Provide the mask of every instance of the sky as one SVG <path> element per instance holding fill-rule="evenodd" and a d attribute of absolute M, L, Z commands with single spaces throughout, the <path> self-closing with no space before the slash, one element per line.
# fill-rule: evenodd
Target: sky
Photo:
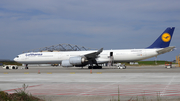
<path fill-rule="evenodd" d="M 14 57 L 26 50 L 31 50 L 53 45 L 64 43 L 94 48 L 101 49 L 99 48 L 110 49 L 132 49 L 145 48 L 151 45 L 162 33 L 167 27 L 175 27 L 174 34 L 170 46 L 176 46 L 176 50 L 164 54 L 157 57 L 157 60 L 166 60 L 170 61 L 175 60 L 175 58 L 180 52 L 180 33 L 180 4 L 179 0 L 1 0 L 0 3 L 0 59 L 8 59 L 13 60 Z M 151 58 L 150 60 L 155 60 L 155 58 Z"/>

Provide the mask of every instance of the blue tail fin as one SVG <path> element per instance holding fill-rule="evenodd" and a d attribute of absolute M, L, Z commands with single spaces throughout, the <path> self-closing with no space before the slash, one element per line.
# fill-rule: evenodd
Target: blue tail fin
<path fill-rule="evenodd" d="M 153 44 L 146 48 L 162 48 L 169 47 L 169 45 L 171 41 L 175 27 L 170 28 L 172 27 L 168 27 L 157 39 Z"/>

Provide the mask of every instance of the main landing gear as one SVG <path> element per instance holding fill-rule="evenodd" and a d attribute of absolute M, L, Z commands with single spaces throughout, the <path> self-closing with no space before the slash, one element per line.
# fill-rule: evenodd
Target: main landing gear
<path fill-rule="evenodd" d="M 102 66 L 99 66 L 96 60 L 92 60 L 90 61 L 89 62 L 90 66 L 88 66 L 88 69 L 102 69 Z M 95 66 L 92 65 L 95 64 Z"/>
<path fill-rule="evenodd" d="M 102 69 L 102 66 L 88 66 L 88 69 Z"/>

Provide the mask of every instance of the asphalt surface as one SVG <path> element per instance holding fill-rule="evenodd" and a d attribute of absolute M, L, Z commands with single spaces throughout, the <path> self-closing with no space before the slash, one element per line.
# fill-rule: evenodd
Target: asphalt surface
<path fill-rule="evenodd" d="M 157 100 L 159 99 L 169 101 L 180 101 L 180 67 L 174 67 L 170 69 L 167 69 L 162 66 L 127 66 L 127 69 L 118 69 L 114 67 L 103 67 L 103 69 L 94 69 L 90 70 L 86 67 L 83 69 L 75 67 L 75 68 L 51 67 L 31 67 L 27 70 L 21 67 L 17 70 L 8 70 L 0 68 L 0 89 L 9 93 L 14 93 L 16 89 L 22 88 L 23 83 L 24 84 L 28 85 L 27 92 L 31 93 L 32 95 L 37 96 L 48 101 L 67 101 L 71 100 L 76 101 L 104 101 L 117 100 L 119 95 L 120 100 L 123 101 L 139 99 L 153 100 Z"/>
<path fill-rule="evenodd" d="M 104 73 L 179 73 L 180 71 L 180 69 L 174 66 L 172 67 L 174 68 L 169 69 L 165 68 L 165 66 L 161 65 L 163 66 L 127 66 L 127 68 L 125 69 L 119 69 L 115 67 L 103 67 L 103 69 L 89 69 L 86 67 L 83 68 L 83 69 L 80 67 L 59 67 L 61 66 L 53 67 L 29 67 L 29 69 L 24 69 L 24 67 L 20 66 L 19 66 L 17 70 L 9 70 L 0 68 L 0 73 L 27 73 L 25 72 L 32 73 L 39 73 L 37 72 L 46 73 L 90 73 L 91 71 L 95 73 L 99 72 Z"/>

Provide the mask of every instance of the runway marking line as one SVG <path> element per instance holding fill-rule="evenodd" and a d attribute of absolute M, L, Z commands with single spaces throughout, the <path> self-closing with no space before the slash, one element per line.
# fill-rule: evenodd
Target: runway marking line
<path fill-rule="evenodd" d="M 6 72 L 4 72 L 4 74 L 9 74 Z"/>
<path fill-rule="evenodd" d="M 47 74 L 52 74 L 52 72 L 48 72 Z"/>
<path fill-rule="evenodd" d="M 160 96 L 164 96 L 166 92 L 167 88 L 168 89 L 175 77 L 176 76 L 173 76 L 169 83 L 168 83 L 161 93 Z"/>
<path fill-rule="evenodd" d="M 70 74 L 75 74 L 75 72 L 71 72 Z"/>
<path fill-rule="evenodd" d="M 29 72 L 25 72 L 24 74 L 29 74 Z"/>
<path fill-rule="evenodd" d="M 97 72 L 97 74 L 102 74 L 102 72 Z"/>

